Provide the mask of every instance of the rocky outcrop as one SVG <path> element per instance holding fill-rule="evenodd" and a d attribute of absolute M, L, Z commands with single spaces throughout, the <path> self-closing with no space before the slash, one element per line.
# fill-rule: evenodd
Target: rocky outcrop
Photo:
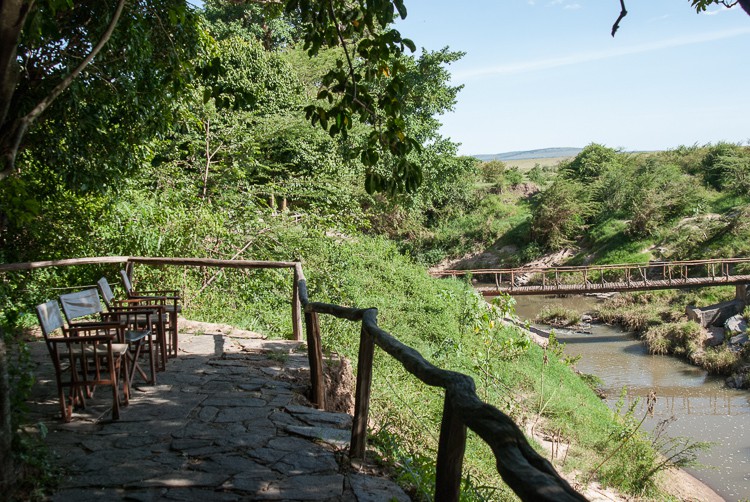
<path fill-rule="evenodd" d="M 724 329 L 720 327 L 710 327 L 706 329 L 706 336 L 703 343 L 704 347 L 715 347 L 720 345 L 724 342 L 725 336 Z"/>
<path fill-rule="evenodd" d="M 744 306 L 741 302 L 735 300 L 704 307 L 698 307 L 690 305 L 686 307 L 686 313 L 689 319 L 699 323 L 702 327 L 721 326 L 725 323 L 727 319 L 741 312 Z"/>

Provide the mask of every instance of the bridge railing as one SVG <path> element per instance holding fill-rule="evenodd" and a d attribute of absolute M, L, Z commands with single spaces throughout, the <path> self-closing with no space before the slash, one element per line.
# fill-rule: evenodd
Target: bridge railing
<path fill-rule="evenodd" d="M 160 258 L 119 256 L 8 264 L 0 264 L 0 273 L 60 266 L 114 264 L 125 264 L 131 274 L 133 264 L 220 267 L 247 269 L 258 268 L 293 269 L 292 313 L 295 339 L 301 340 L 301 312 L 304 312 L 305 327 L 312 386 L 311 399 L 318 408 L 325 408 L 325 384 L 323 374 L 322 340 L 319 315 L 329 315 L 361 324 L 355 396 L 355 409 L 350 447 L 350 458 L 363 459 L 365 455 L 375 345 L 397 360 L 412 375 L 427 385 L 443 388 L 445 392 L 437 455 L 435 501 L 459 501 L 463 461 L 466 444 L 467 428 L 472 430 L 490 446 L 496 458 L 497 469 L 504 482 L 524 501 L 582 501 L 586 499 L 572 488 L 556 471 L 551 463 L 534 450 L 519 427 L 506 415 L 477 396 L 473 379 L 461 373 L 441 369 L 431 364 L 416 350 L 401 342 L 377 325 L 377 308 L 360 309 L 310 301 L 301 264 L 297 262 L 275 262 L 181 258 Z"/>
<path fill-rule="evenodd" d="M 750 273 L 750 258 L 677 261 L 666 261 L 632 264 L 618 264 L 578 266 L 495 268 L 463 270 L 445 270 L 432 273 L 438 277 L 461 277 L 469 275 L 481 282 L 495 284 L 497 289 L 511 291 L 520 288 L 534 286 L 542 288 L 559 288 L 565 286 L 577 286 L 581 289 L 599 289 L 606 286 L 619 285 L 625 288 L 639 286 L 648 287 L 652 285 L 664 286 L 689 284 L 691 280 L 706 283 L 730 283 L 732 279 L 747 277 Z"/>

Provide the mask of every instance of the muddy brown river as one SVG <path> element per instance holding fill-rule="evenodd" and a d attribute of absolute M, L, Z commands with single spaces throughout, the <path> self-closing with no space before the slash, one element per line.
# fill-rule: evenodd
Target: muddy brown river
<path fill-rule="evenodd" d="M 670 356 L 653 356 L 648 354 L 643 344 L 621 330 L 605 325 L 592 325 L 588 333 L 578 333 L 556 329 L 556 334 L 561 342 L 566 344 L 566 352 L 571 355 L 582 355 L 577 367 L 580 371 L 598 376 L 603 381 L 609 407 L 614 407 L 622 389 L 627 388 L 628 401 L 641 397 L 640 407 L 652 389 L 658 397 L 653 420 L 649 418 L 644 426 L 653 429 L 658 422 L 675 417 L 667 431 L 671 437 L 688 437 L 696 441 L 708 441 L 714 443 L 710 450 L 701 452 L 697 458 L 706 468 L 686 470 L 711 487 L 728 501 L 750 500 L 750 391 L 741 391 L 725 388 L 722 378 L 712 377 L 702 370 Z M 598 301 L 594 298 L 582 297 L 557 298 L 530 296 L 516 297 L 518 317 L 532 320 L 544 304 L 558 304 L 582 312 L 590 312 L 596 309 Z M 635 414 L 642 416 L 643 408 Z"/>

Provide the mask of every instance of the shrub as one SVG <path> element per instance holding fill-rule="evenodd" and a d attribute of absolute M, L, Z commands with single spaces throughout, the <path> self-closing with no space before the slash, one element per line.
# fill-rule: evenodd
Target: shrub
<path fill-rule="evenodd" d="M 722 188 L 738 195 L 745 196 L 750 195 L 750 150 L 744 149 L 717 159 L 716 168 L 721 171 L 721 182 Z"/>
<path fill-rule="evenodd" d="M 570 326 L 580 323 L 581 319 L 581 314 L 574 310 L 558 305 L 544 305 L 537 315 L 535 320 L 538 322 L 554 326 Z"/>
<path fill-rule="evenodd" d="M 717 374 L 726 375 L 730 374 L 740 360 L 740 354 L 732 351 L 725 345 L 714 348 L 708 348 L 702 355 L 698 363 L 711 374 Z"/>
<path fill-rule="evenodd" d="M 646 331 L 645 340 L 650 354 L 665 355 L 670 353 L 671 343 L 665 336 L 664 331 L 660 326 Z"/>
<path fill-rule="evenodd" d="M 536 163 L 526 174 L 527 179 L 532 182 L 540 186 L 544 185 L 546 181 L 546 178 L 540 164 Z"/>
<path fill-rule="evenodd" d="M 558 250 L 569 245 L 576 239 L 582 236 L 586 228 L 587 221 L 593 213 L 591 205 L 587 198 L 587 190 L 581 183 L 563 178 L 559 178 L 540 195 L 539 203 L 534 207 L 531 226 L 532 239 L 549 250 Z"/>
<path fill-rule="evenodd" d="M 489 183 L 496 183 L 502 179 L 507 168 L 506 164 L 504 162 L 496 160 L 491 160 L 480 164 L 479 169 L 482 181 Z"/>
<path fill-rule="evenodd" d="M 647 330 L 644 337 L 651 353 L 658 354 L 673 354 L 687 357 L 691 355 L 701 348 L 704 337 L 703 329 L 697 323 L 690 321 L 684 321 L 682 322 L 658 325 Z"/>
<path fill-rule="evenodd" d="M 705 182 L 717 190 L 722 190 L 726 181 L 727 160 L 734 159 L 746 155 L 743 147 L 737 144 L 724 142 L 720 142 L 715 145 L 709 147 L 707 152 L 701 162 L 701 170 Z"/>
<path fill-rule="evenodd" d="M 663 226 L 664 221 L 683 215 L 703 203 L 704 194 L 696 185 L 693 177 L 685 174 L 675 165 L 662 163 L 657 158 L 650 158 L 641 164 L 636 170 L 629 202 L 627 208 L 632 218 L 628 230 L 631 235 L 643 237 L 652 235 Z"/>
<path fill-rule="evenodd" d="M 514 166 L 505 172 L 504 179 L 506 184 L 512 187 L 519 185 L 523 182 L 523 175 L 520 171 L 518 167 Z"/>
<path fill-rule="evenodd" d="M 620 154 L 615 150 L 598 144 L 592 143 L 584 148 L 577 156 L 564 167 L 563 171 L 566 177 L 582 181 L 592 181 L 599 177 L 604 171 L 616 166 L 619 162 Z"/>

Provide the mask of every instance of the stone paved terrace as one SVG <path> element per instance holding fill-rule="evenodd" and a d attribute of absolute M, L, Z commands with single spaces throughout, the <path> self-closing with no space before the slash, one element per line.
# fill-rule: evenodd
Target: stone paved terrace
<path fill-rule="evenodd" d="M 130 406 L 122 408 L 120 421 L 110 420 L 111 394 L 104 387 L 69 424 L 61 423 L 50 359 L 43 342 L 32 342 L 32 354 L 37 365 L 38 378 L 31 404 L 31 422 L 43 422 L 49 430 L 46 440 L 57 464 L 66 472 L 52 501 L 121 500 L 146 501 L 155 500 L 258 500 L 367 501 L 410 500 L 392 481 L 362 473 L 338 464 L 348 445 L 352 417 L 346 414 L 322 412 L 306 406 L 301 394 L 307 374 L 307 355 L 297 342 L 261 340 L 258 335 L 212 324 L 208 329 L 189 327 L 181 320 L 179 357 L 169 361 L 167 371 L 158 374 L 156 386 L 139 385 L 132 392 Z"/>

